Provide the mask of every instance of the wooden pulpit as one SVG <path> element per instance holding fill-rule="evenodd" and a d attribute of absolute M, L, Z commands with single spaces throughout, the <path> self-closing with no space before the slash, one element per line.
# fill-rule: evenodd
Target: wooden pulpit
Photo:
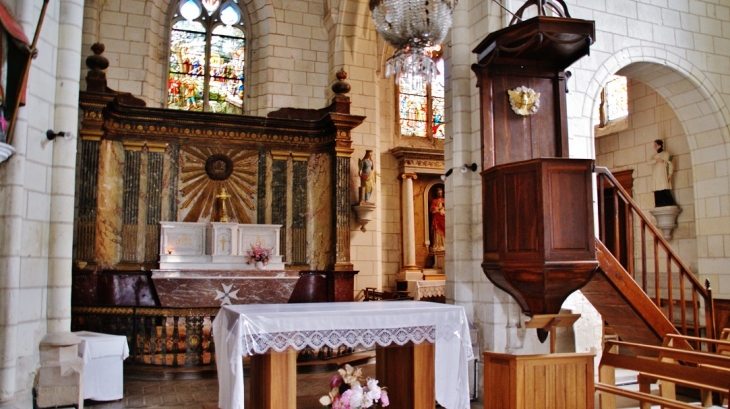
<path fill-rule="evenodd" d="M 558 313 L 565 298 L 587 282 L 597 267 L 594 238 L 592 202 L 592 183 L 593 161 L 581 159 L 569 159 L 566 105 L 567 81 L 571 75 L 566 68 L 588 53 L 595 36 L 594 22 L 571 18 L 563 1 L 530 0 L 519 10 L 513 24 L 486 37 L 474 50 L 478 57 L 478 63 L 471 66 L 477 77 L 481 107 L 484 254 L 483 269 L 493 283 L 513 296 L 527 315 Z M 538 7 L 537 17 L 520 22 L 522 12 L 531 6 Z M 541 340 L 546 340 L 547 332 L 538 331 Z"/>

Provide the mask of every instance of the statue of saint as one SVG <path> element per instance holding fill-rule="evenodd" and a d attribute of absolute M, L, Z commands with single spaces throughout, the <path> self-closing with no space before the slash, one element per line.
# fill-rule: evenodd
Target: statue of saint
<path fill-rule="evenodd" d="M 442 187 L 436 188 L 435 197 L 430 201 L 429 210 L 431 214 L 431 224 L 430 228 L 431 236 L 431 251 L 443 251 L 445 248 L 445 201 Z"/>
<path fill-rule="evenodd" d="M 364 200 L 365 202 L 369 202 L 377 177 L 377 173 L 374 169 L 374 163 L 372 159 L 372 150 L 366 150 L 365 156 L 362 159 L 358 160 L 359 174 L 361 181 L 361 195 L 360 200 Z"/>
<path fill-rule="evenodd" d="M 655 207 L 672 206 L 677 206 L 671 194 L 671 179 L 674 169 L 672 161 L 673 157 L 670 153 L 664 150 L 663 141 L 659 139 L 654 141 L 654 148 L 657 153 L 652 156 L 648 163 L 652 165 L 652 190 L 654 191 Z"/>

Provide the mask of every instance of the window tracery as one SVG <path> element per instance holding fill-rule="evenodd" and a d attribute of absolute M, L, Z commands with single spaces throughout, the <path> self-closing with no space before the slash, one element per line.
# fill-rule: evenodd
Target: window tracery
<path fill-rule="evenodd" d="M 445 121 L 444 112 L 444 87 L 445 77 L 441 46 L 438 45 L 427 50 L 436 62 L 438 72 L 431 82 L 425 83 L 417 77 L 400 75 L 397 82 L 399 127 L 401 136 L 407 136 L 444 139 L 445 135 L 444 125 Z"/>
<path fill-rule="evenodd" d="M 245 91 L 245 52 L 246 42 L 241 11 L 237 0 L 179 0 L 171 22 L 170 45 L 166 108 L 234 114 L 243 114 Z"/>

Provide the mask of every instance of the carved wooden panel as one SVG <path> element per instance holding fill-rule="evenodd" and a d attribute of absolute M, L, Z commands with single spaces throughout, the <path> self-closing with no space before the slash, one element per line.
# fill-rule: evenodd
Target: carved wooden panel
<path fill-rule="evenodd" d="M 592 160 L 550 158 L 539 159 L 496 166 L 483 172 L 484 199 L 484 261 L 482 265 L 487 276 L 494 284 L 512 295 L 527 315 L 559 312 L 561 304 L 568 295 L 585 284 L 596 268 L 591 188 L 593 164 Z"/>

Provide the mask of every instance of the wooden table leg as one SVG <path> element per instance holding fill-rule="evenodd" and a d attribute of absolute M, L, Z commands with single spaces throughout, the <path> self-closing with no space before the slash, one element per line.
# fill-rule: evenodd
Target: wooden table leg
<path fill-rule="evenodd" d="M 265 354 L 251 356 L 250 395 L 249 404 L 252 409 L 296 409 L 296 351 L 290 348 L 283 352 L 272 351 Z"/>
<path fill-rule="evenodd" d="M 414 344 L 410 343 L 403 346 L 378 347 L 376 351 L 376 376 L 379 381 L 379 386 L 388 388 L 389 393 L 390 407 L 402 409 L 433 409 L 435 405 L 435 348 L 433 343 L 424 342 L 420 344 Z"/>

